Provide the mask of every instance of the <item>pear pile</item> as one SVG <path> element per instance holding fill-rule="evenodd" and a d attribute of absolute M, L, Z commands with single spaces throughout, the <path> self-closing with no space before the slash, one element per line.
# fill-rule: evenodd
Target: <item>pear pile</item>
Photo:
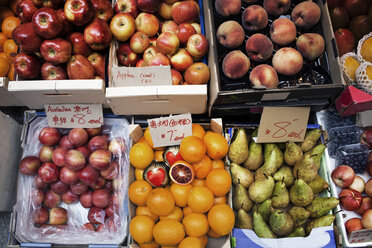
<path fill-rule="evenodd" d="M 230 170 L 234 187 L 232 200 L 236 215 L 235 227 L 243 229 L 253 229 L 257 236 L 263 238 L 298 237 L 304 237 L 310 234 L 313 228 L 331 225 L 335 219 L 334 215 L 327 213 L 338 205 L 339 201 L 336 197 L 320 197 L 319 193 L 327 189 L 329 185 L 318 173 L 321 161 L 326 145 L 317 143 L 322 133 L 318 128 L 307 131 L 304 141 L 300 144 L 290 141 L 286 143 L 271 143 L 259 144 L 249 137 L 245 128 L 236 130 L 229 148 L 228 156 L 230 161 Z M 257 129 L 250 135 L 253 137 L 257 136 Z"/>

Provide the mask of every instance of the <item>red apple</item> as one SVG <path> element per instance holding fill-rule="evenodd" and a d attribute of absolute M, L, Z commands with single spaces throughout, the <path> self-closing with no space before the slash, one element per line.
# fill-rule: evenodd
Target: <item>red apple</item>
<path fill-rule="evenodd" d="M 89 223 L 85 223 L 82 227 L 82 229 L 92 231 L 96 231 L 96 229 L 94 225 L 92 223 L 88 222 Z"/>
<path fill-rule="evenodd" d="M 69 167 L 62 167 L 60 171 L 60 180 L 64 183 L 69 185 L 73 185 L 74 184 L 78 181 L 77 172 L 73 170 L 68 168 Z"/>
<path fill-rule="evenodd" d="M 351 17 L 362 15 L 366 15 L 368 11 L 368 6 L 367 1 L 359 0 L 346 0 L 344 1 L 343 2 L 343 7 L 347 10 Z"/>
<path fill-rule="evenodd" d="M 72 190 L 68 190 L 64 193 L 63 193 L 61 197 L 63 202 L 67 204 L 71 204 L 79 200 L 79 196 L 71 191 Z"/>
<path fill-rule="evenodd" d="M 137 5 L 138 9 L 144 12 L 153 13 L 154 13 L 160 8 L 161 0 L 137 0 Z"/>
<path fill-rule="evenodd" d="M 173 68 L 179 71 L 185 71 L 193 64 L 193 60 L 192 56 L 188 53 L 186 49 L 182 48 L 181 48 L 173 55 L 172 56 L 170 60 Z"/>
<path fill-rule="evenodd" d="M 32 0 L 20 0 L 22 1 L 18 1 L 16 8 L 16 13 L 17 15 L 20 19 L 22 23 L 24 23 L 31 22 L 34 14 L 38 9 Z"/>
<path fill-rule="evenodd" d="M 353 189 L 360 192 L 360 193 L 364 192 L 365 184 L 364 179 L 357 175 L 356 174 L 353 182 L 349 187 L 351 189 Z"/>
<path fill-rule="evenodd" d="M 61 196 L 53 191 L 51 190 L 49 190 L 45 192 L 44 203 L 45 206 L 49 208 L 53 208 L 58 206 L 60 204 L 61 200 Z"/>
<path fill-rule="evenodd" d="M 33 222 L 35 224 L 42 224 L 47 222 L 49 217 L 49 213 L 47 209 L 43 207 L 38 207 L 40 208 L 35 209 L 32 214 Z"/>
<path fill-rule="evenodd" d="M 40 8 L 43 7 L 47 7 L 55 9 L 59 7 L 62 3 L 64 1 L 60 0 L 33 0 L 34 4 L 38 7 Z"/>
<path fill-rule="evenodd" d="M 131 49 L 128 43 L 119 43 L 117 50 L 117 56 L 119 64 L 125 66 L 135 66 L 136 63 L 139 59 L 139 55 L 134 52 Z"/>
<path fill-rule="evenodd" d="M 22 52 L 15 56 L 14 61 L 14 69 L 17 75 L 22 78 L 25 79 L 32 79 L 36 78 L 40 75 L 41 65 L 41 60 L 38 56 L 29 54 L 26 54 Z"/>
<path fill-rule="evenodd" d="M 202 33 L 201 32 L 201 27 L 199 23 L 194 22 L 190 24 L 195 28 L 195 29 L 198 34 Z"/>
<path fill-rule="evenodd" d="M 48 183 L 52 183 L 57 181 L 59 177 L 59 170 L 57 166 L 52 163 L 47 162 L 42 165 L 41 166 L 38 171 L 38 175 L 42 180 L 43 182 Z"/>
<path fill-rule="evenodd" d="M 335 36 L 338 49 L 339 53 L 339 56 L 343 56 L 342 55 L 353 51 L 355 44 L 355 39 L 353 33 L 347 29 L 339 29 L 334 32 L 334 36 Z"/>
<path fill-rule="evenodd" d="M 134 18 L 130 14 L 124 13 L 117 13 L 112 19 L 110 23 L 110 29 L 115 38 L 120 41 L 127 41 L 133 34 L 136 30 L 136 26 Z"/>
<path fill-rule="evenodd" d="M 77 147 L 76 150 L 77 150 L 83 154 L 86 160 L 88 159 L 90 152 L 90 151 L 87 146 L 79 146 L 81 147 Z"/>
<path fill-rule="evenodd" d="M 351 189 L 343 189 L 340 193 L 338 197 L 339 197 L 340 203 L 344 210 L 353 211 L 357 210 L 360 206 L 362 201 L 362 197 L 361 193 L 355 190 Z"/>
<path fill-rule="evenodd" d="M 72 23 L 78 26 L 82 26 L 87 24 L 93 19 L 95 12 L 94 7 L 91 1 L 92 0 L 67 0 L 64 6 L 64 11 L 67 19 Z"/>
<path fill-rule="evenodd" d="M 68 150 L 71 149 L 75 148 L 74 147 L 71 143 L 68 138 L 68 135 L 64 135 L 60 140 L 59 142 L 59 146 L 64 148 Z"/>
<path fill-rule="evenodd" d="M 41 37 L 36 34 L 36 31 L 33 24 L 31 23 L 23 23 L 15 28 L 12 33 L 12 36 L 15 42 L 20 48 L 24 53 L 31 53 L 38 52 L 43 41 Z M 32 42 L 29 41 L 32 40 Z"/>
<path fill-rule="evenodd" d="M 368 197 L 369 196 L 364 196 L 362 199 L 361 205 L 360 206 L 356 211 L 358 214 L 363 215 L 366 210 L 368 209 L 372 209 L 372 198 Z"/>
<path fill-rule="evenodd" d="M 100 135 L 102 132 L 102 125 L 101 127 L 93 128 L 86 128 L 86 130 L 88 134 L 89 137 L 94 137 L 92 136 Z"/>
<path fill-rule="evenodd" d="M 33 182 L 34 187 L 38 188 L 36 189 L 40 189 L 42 190 L 47 188 L 48 186 L 49 188 L 49 184 L 46 183 L 42 181 L 42 180 L 37 174 L 34 179 L 34 184 Z"/>
<path fill-rule="evenodd" d="M 148 64 L 150 66 L 162 66 L 160 65 L 165 66 L 170 65 L 170 61 L 168 57 L 165 55 L 159 52 L 160 53 L 154 54 L 156 55 L 152 58 L 151 59 Z"/>
<path fill-rule="evenodd" d="M 372 176 L 372 160 L 370 161 L 368 161 L 366 166 L 366 170 L 369 175 Z M 370 153 L 371 155 L 371 152 Z"/>
<path fill-rule="evenodd" d="M 92 199 L 93 192 L 91 191 L 89 191 L 85 193 L 80 196 L 80 201 L 81 205 L 85 208 L 91 208 L 93 206 Z"/>
<path fill-rule="evenodd" d="M 92 190 L 96 190 L 100 189 L 104 187 L 106 183 L 106 179 L 100 176 L 99 176 L 95 184 L 91 186 L 90 186 Z"/>
<path fill-rule="evenodd" d="M 365 192 L 368 196 L 372 197 L 372 178 L 370 178 L 365 185 Z"/>
<path fill-rule="evenodd" d="M 349 187 L 353 182 L 355 177 L 355 173 L 353 169 L 349 166 L 345 165 L 342 165 L 337 167 L 332 171 L 331 176 L 331 177 L 333 181 L 338 187 L 345 188 Z"/>
<path fill-rule="evenodd" d="M 50 185 L 50 189 L 54 192 L 58 194 L 62 194 L 66 192 L 69 188 L 69 186 L 61 181 L 60 180 L 56 182 L 55 182 Z"/>
<path fill-rule="evenodd" d="M 114 216 L 115 212 L 113 205 L 107 205 L 109 206 L 105 209 L 105 213 L 107 217 L 109 217 Z"/>
<path fill-rule="evenodd" d="M 65 154 L 67 153 L 67 149 L 63 147 L 57 147 L 53 152 L 52 156 L 52 160 L 54 164 L 60 167 L 62 167 L 66 165 L 65 158 Z"/>
<path fill-rule="evenodd" d="M 136 64 L 135 67 L 146 67 L 147 65 L 144 60 L 145 59 L 139 59 Z"/>
<path fill-rule="evenodd" d="M 172 18 L 172 11 L 171 13 L 172 8 L 172 4 L 168 4 L 164 2 L 163 1 L 160 5 L 159 10 L 158 8 L 157 14 L 162 18 L 168 20 Z"/>
<path fill-rule="evenodd" d="M 109 151 L 105 150 L 97 150 L 93 152 L 92 152 L 89 157 L 89 163 L 94 169 L 98 170 L 102 170 L 107 169 L 110 164 L 111 160 L 111 154 Z"/>
<path fill-rule="evenodd" d="M 210 76 L 210 72 L 209 68 L 206 64 L 199 62 L 197 63 L 195 63 L 189 67 L 186 71 L 184 75 L 185 82 L 189 83 L 190 84 L 206 84 L 209 80 Z"/>
<path fill-rule="evenodd" d="M 154 36 L 149 38 L 150 40 L 150 46 L 156 47 L 156 42 L 157 38 L 158 37 Z"/>
<path fill-rule="evenodd" d="M 85 166 L 86 162 L 84 155 L 80 152 L 74 149 L 70 149 L 72 150 L 67 151 L 65 155 L 65 166 L 69 168 L 70 169 L 77 171 L 81 169 Z"/>
<path fill-rule="evenodd" d="M 155 56 L 158 52 L 157 48 L 155 46 L 151 46 L 149 47 L 144 51 L 143 56 L 144 62 L 147 64 L 145 65 L 149 65 L 150 62 Z"/>
<path fill-rule="evenodd" d="M 367 161 L 369 162 L 372 161 L 372 151 L 370 151 L 368 155 Z M 370 175 L 371 175 L 371 174 L 370 173 Z"/>
<path fill-rule="evenodd" d="M 23 158 L 20 163 L 19 166 L 21 173 L 25 175 L 36 175 L 41 165 L 41 162 L 38 157 L 34 156 L 28 156 L 24 158 Z"/>
<path fill-rule="evenodd" d="M 349 220 L 345 222 L 345 228 L 348 234 L 349 234 L 354 231 L 361 230 L 363 229 L 362 222 L 363 221 L 359 218 L 353 218 L 349 219 Z"/>
<path fill-rule="evenodd" d="M 181 2 L 177 2 L 172 5 L 172 17 L 174 21 L 178 24 L 183 23 L 192 23 L 198 20 L 200 11 L 199 6 L 196 1 L 179 1 Z"/>
<path fill-rule="evenodd" d="M 80 181 L 89 186 L 91 186 L 95 184 L 99 176 L 99 172 L 90 166 L 85 166 L 85 167 L 77 172 L 77 176 Z"/>
<path fill-rule="evenodd" d="M 113 10 L 111 1 L 107 0 L 91 0 L 91 1 L 93 4 L 95 11 L 95 16 L 107 22 L 110 21 L 113 16 Z"/>
<path fill-rule="evenodd" d="M 74 27 L 72 23 L 68 21 L 68 20 L 65 14 L 64 9 L 59 9 L 57 10 L 63 21 L 63 27 L 62 31 L 58 34 L 60 37 L 64 37 L 64 36 L 68 35 L 73 32 Z"/>
<path fill-rule="evenodd" d="M 74 194 L 81 195 L 87 192 L 88 190 L 88 185 L 87 185 L 80 181 L 79 180 L 76 184 L 72 185 L 70 185 L 70 189 Z"/>
<path fill-rule="evenodd" d="M 186 44 L 190 36 L 191 36 L 197 33 L 195 29 L 191 24 L 187 23 L 182 23 L 178 25 L 177 34 L 177 35 L 179 39 L 181 44 Z"/>
<path fill-rule="evenodd" d="M 181 85 L 183 83 L 183 79 L 182 74 L 178 71 L 174 69 L 171 69 L 172 85 Z M 171 62 L 172 64 L 172 60 L 171 58 Z M 172 66 L 174 67 L 173 64 Z"/>
<path fill-rule="evenodd" d="M 122 154 L 125 150 L 125 141 L 121 138 L 115 138 L 111 140 L 109 144 L 108 149 L 113 155 L 117 155 Z"/>
<path fill-rule="evenodd" d="M 67 73 L 69 78 L 72 79 L 93 79 L 95 74 L 95 70 L 93 66 L 87 58 L 83 56 L 78 54 L 71 57 L 71 58 L 67 65 Z"/>
<path fill-rule="evenodd" d="M 104 224 L 105 220 L 105 210 L 95 207 L 91 207 L 88 213 L 88 220 L 93 224 Z"/>
<path fill-rule="evenodd" d="M 93 192 L 92 198 L 92 202 L 95 207 L 102 208 L 106 208 L 109 204 L 109 200 L 111 196 L 111 193 L 106 189 L 98 189 Z"/>
<path fill-rule="evenodd" d="M 129 45 L 133 52 L 138 53 L 142 53 L 149 47 L 150 43 L 149 37 L 144 33 L 142 32 L 135 32 L 131 38 L 130 37 Z"/>
<path fill-rule="evenodd" d="M 87 44 L 84 39 L 84 37 L 83 33 L 75 32 L 73 33 L 71 33 L 68 37 L 68 39 L 72 45 L 72 54 L 74 55 L 79 54 L 85 56 L 89 56 L 90 52 L 91 54 L 91 49 Z"/>
<path fill-rule="evenodd" d="M 161 33 L 167 32 L 171 32 L 177 34 L 178 27 L 177 23 L 172 20 L 168 20 L 166 21 L 161 23 L 160 25 Z"/>
<path fill-rule="evenodd" d="M 192 56 L 196 58 L 201 58 L 207 54 L 209 46 L 209 43 L 205 36 L 202 34 L 195 34 L 191 36 L 190 36 L 187 42 L 187 50 L 190 54 Z"/>
<path fill-rule="evenodd" d="M 114 12 L 117 13 L 122 12 L 120 13 L 125 13 L 129 14 L 134 18 L 136 18 L 138 14 L 137 3 L 136 5 L 136 0 L 117 0 L 114 7 Z"/>
<path fill-rule="evenodd" d="M 340 0 L 327 0 L 327 4 L 329 9 L 331 9 L 335 7 L 340 6 L 341 4 Z"/>
<path fill-rule="evenodd" d="M 93 53 L 88 56 L 88 60 L 90 61 L 93 66 L 95 70 L 95 74 L 101 77 L 101 78 L 105 78 L 105 59 L 103 55 L 95 52 L 96 53 Z"/>
<path fill-rule="evenodd" d="M 92 152 L 96 150 L 103 149 L 103 150 L 107 150 L 108 148 L 108 137 L 105 135 L 97 135 L 99 136 L 95 136 L 89 141 L 88 146 L 89 150 Z"/>
<path fill-rule="evenodd" d="M 367 145 L 369 149 L 372 149 L 372 130 L 366 130 L 362 133 L 361 137 L 360 142 L 363 144 Z"/>
<path fill-rule="evenodd" d="M 176 51 L 178 48 L 180 42 L 176 34 L 171 32 L 163 32 L 165 33 L 161 33 L 157 39 L 156 44 L 157 44 L 157 48 L 159 52 L 167 55 L 171 55 L 176 52 Z"/>
<path fill-rule="evenodd" d="M 108 168 L 100 171 L 100 175 L 104 178 L 108 180 L 112 180 L 118 177 L 119 171 L 119 166 L 118 162 L 114 161 L 112 162 L 111 162 Z"/>
<path fill-rule="evenodd" d="M 49 223 L 53 225 L 62 225 L 67 223 L 68 219 L 68 214 L 66 209 L 60 207 L 56 207 L 56 208 L 51 209 L 49 213 Z"/>
<path fill-rule="evenodd" d="M 44 8 L 46 7 L 39 9 L 33 16 L 32 20 L 36 33 L 40 36 L 46 39 L 50 39 L 55 37 L 56 36 L 62 31 L 63 27 L 63 20 L 62 18 L 56 10 L 49 8 Z"/>
<path fill-rule="evenodd" d="M 62 80 L 67 79 L 67 73 L 64 65 L 55 65 L 51 63 L 47 62 L 45 62 L 41 67 L 41 71 L 42 79 L 47 80 Z"/>
<path fill-rule="evenodd" d="M 32 192 L 32 201 L 35 207 L 36 206 L 41 206 L 42 202 L 43 204 L 45 194 L 44 193 L 41 189 L 38 189 Z"/>
<path fill-rule="evenodd" d="M 371 229 L 372 227 L 372 209 L 369 209 L 365 211 L 362 217 L 362 224 L 363 228 L 367 229 Z"/>
<path fill-rule="evenodd" d="M 155 15 L 143 12 L 139 14 L 135 20 L 135 26 L 138 32 L 139 31 L 140 31 L 146 34 L 150 37 L 154 36 L 158 33 L 159 27 L 159 21 L 157 17 Z"/>
<path fill-rule="evenodd" d="M 94 50 L 102 50 L 106 48 L 110 45 L 112 39 L 112 35 L 110 29 L 110 28 L 106 21 L 96 17 L 85 29 L 84 32 L 84 39 L 87 44 Z"/>
<path fill-rule="evenodd" d="M 40 160 L 42 163 L 48 162 L 52 162 L 52 156 L 54 149 L 51 147 L 47 146 L 44 146 L 40 149 L 39 154 L 38 156 Z"/>
<path fill-rule="evenodd" d="M 56 39 L 46 40 L 41 44 L 40 51 L 42 56 L 44 60 L 53 64 L 59 64 L 66 63 L 71 58 L 71 54 L 72 48 L 70 43 L 66 40 L 59 38 L 54 38 Z"/>

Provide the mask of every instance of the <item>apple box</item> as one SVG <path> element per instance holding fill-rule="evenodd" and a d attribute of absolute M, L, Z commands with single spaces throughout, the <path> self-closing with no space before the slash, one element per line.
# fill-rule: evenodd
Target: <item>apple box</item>
<path fill-rule="evenodd" d="M 353 86 L 348 86 L 340 95 L 337 99 L 335 103 L 338 113 L 342 116 L 347 116 L 352 115 L 365 110 L 371 110 L 372 108 L 372 95 L 369 94 Z"/>
<path fill-rule="evenodd" d="M 23 104 L 15 98 L 13 94 L 11 94 L 8 90 L 9 83 L 9 79 L 6 77 L 0 77 L 0 106 L 22 106 Z"/>

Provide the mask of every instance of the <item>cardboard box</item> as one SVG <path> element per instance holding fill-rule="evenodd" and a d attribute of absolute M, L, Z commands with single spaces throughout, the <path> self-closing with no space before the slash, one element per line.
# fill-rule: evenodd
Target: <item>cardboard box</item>
<path fill-rule="evenodd" d="M 353 86 L 348 86 L 340 95 L 337 99 L 335 103 L 337 110 L 341 116 L 346 116 L 355 114 L 359 112 L 372 109 L 372 95 L 369 94 L 361 90 L 356 88 Z"/>
<path fill-rule="evenodd" d="M 218 45 L 215 37 L 215 33 L 218 27 L 214 24 L 214 1 L 210 0 L 203 0 L 205 8 L 209 10 L 205 16 L 206 32 L 212 51 L 209 55 L 208 60 L 215 63 L 210 63 L 211 75 L 209 93 L 209 102 L 208 107 L 210 115 L 214 115 L 217 110 L 219 116 L 231 114 L 228 110 L 240 108 L 240 112 L 248 112 L 248 109 L 265 106 L 283 106 L 287 104 L 293 106 L 297 106 L 307 101 L 308 105 L 316 104 L 318 99 L 323 99 L 329 103 L 333 101 L 336 97 L 343 89 L 345 84 L 342 75 L 335 40 L 330 22 L 330 19 L 326 2 L 320 0 L 316 1 L 321 8 L 321 24 L 326 45 L 326 54 L 332 83 L 321 85 L 310 85 L 306 84 L 301 87 L 294 87 L 278 89 L 255 89 L 223 90 L 221 85 L 220 78 L 221 73 L 220 68 L 221 61 L 217 56 L 217 51 Z M 240 80 L 235 80 L 239 83 L 244 83 Z"/>
<path fill-rule="evenodd" d="M 23 105 L 20 101 L 15 98 L 13 94 L 8 91 L 9 79 L 6 77 L 0 77 L 0 106 L 23 106 Z"/>

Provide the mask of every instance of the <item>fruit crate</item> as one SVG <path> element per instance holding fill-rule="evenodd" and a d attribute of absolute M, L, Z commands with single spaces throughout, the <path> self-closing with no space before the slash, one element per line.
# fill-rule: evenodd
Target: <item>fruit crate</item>
<path fill-rule="evenodd" d="M 203 0 L 205 9 L 209 9 L 208 15 L 205 15 L 206 31 L 207 37 L 210 41 L 213 51 L 209 55 L 209 61 L 215 61 L 210 64 L 211 73 L 209 103 L 209 114 L 221 116 L 226 115 L 232 115 L 244 112 L 248 113 L 250 109 L 265 106 L 303 106 L 304 104 L 308 106 L 313 106 L 314 111 L 321 109 L 328 105 L 343 89 L 345 84 L 341 72 L 335 40 L 330 22 L 330 19 L 325 1 L 316 1 L 321 10 L 321 20 L 311 31 L 322 34 L 324 38 L 326 48 L 324 54 L 314 63 L 306 63 L 302 72 L 293 77 L 287 77 L 279 76 L 279 85 L 282 88 L 270 89 L 256 88 L 251 86 L 249 80 L 249 71 L 246 76 L 241 79 L 229 80 L 223 75 L 221 67 L 223 57 L 227 50 L 217 42 L 215 35 L 218 25 L 229 18 L 220 18 L 215 11 L 214 1 L 208 0 Z M 328 83 L 322 84 L 301 83 L 292 85 L 293 81 L 308 81 L 303 72 L 315 71 L 324 77 Z M 252 34 L 246 31 L 245 36 L 245 41 Z M 233 19 L 240 22 L 241 13 Z M 244 43 L 238 48 L 245 53 Z M 259 1 L 253 4 L 262 5 L 263 1 Z M 268 29 L 267 27 L 263 32 L 267 35 Z M 293 1 L 292 6 L 296 3 L 301 1 Z M 248 5 L 243 3 L 242 6 Z"/>
<path fill-rule="evenodd" d="M 336 247 L 334 228 L 333 224 L 325 227 L 314 228 L 310 234 L 306 237 L 284 238 L 275 238 L 271 239 L 258 237 L 253 230 L 246 229 L 234 228 L 232 232 L 232 247 L 240 248 L 247 247 L 300 247 L 328 247 L 326 248 Z M 253 130 L 259 126 L 258 124 L 232 124 L 230 123 L 225 125 L 225 131 L 228 140 L 232 139 L 234 133 L 234 129 L 239 128 L 243 128 L 246 130 Z M 326 156 L 323 152 L 320 168 L 318 174 L 329 184 L 329 175 Z M 329 197 L 332 195 L 326 190 L 324 190 L 318 195 L 322 197 Z M 320 125 L 308 125 L 308 129 L 319 129 Z M 320 139 L 322 143 L 324 143 L 324 139 L 322 135 Z M 332 214 L 331 210 L 328 214 Z"/>
<path fill-rule="evenodd" d="M 146 83 L 140 86 L 125 86 L 121 85 L 113 74 L 113 68 L 123 74 L 129 73 L 133 75 L 138 68 L 123 67 L 118 65 L 116 54 L 116 48 L 117 44 L 114 40 L 110 46 L 109 71 L 109 83 L 106 89 L 106 98 L 109 105 L 114 113 L 120 115 L 141 115 L 177 114 L 189 112 L 193 114 L 201 114 L 207 112 L 207 103 L 208 85 L 185 85 L 179 86 L 169 85 L 146 85 Z M 198 0 L 200 11 L 200 25 L 202 34 L 206 34 L 204 26 L 204 17 L 209 12 L 208 7 L 204 7 L 204 1 Z M 153 71 L 157 71 L 155 66 L 148 69 L 145 67 L 141 67 L 141 73 L 144 74 L 154 75 Z M 212 47 L 210 36 L 207 40 L 210 42 L 208 54 L 211 54 Z M 211 63 L 210 57 L 204 58 L 202 62 Z M 163 71 L 168 67 L 161 66 Z"/>
<path fill-rule="evenodd" d="M 9 79 L 6 77 L 0 77 L 0 106 L 22 106 L 23 104 L 12 95 L 8 90 L 9 83 Z"/>
<path fill-rule="evenodd" d="M 93 233 L 91 238 L 100 241 L 95 244 L 89 239 L 81 240 L 75 244 L 71 243 L 71 236 L 65 237 L 64 241 L 58 240 L 63 234 L 63 229 L 59 229 L 59 232 L 54 234 L 52 239 L 57 241 L 47 242 L 41 239 L 33 242 L 29 240 L 30 235 L 25 227 L 21 231 L 21 222 L 27 221 L 21 217 L 25 217 L 24 212 L 29 212 L 31 207 L 24 204 L 24 202 L 29 202 L 29 199 L 24 200 L 24 194 L 27 190 L 20 184 L 23 182 L 27 182 L 27 180 L 33 180 L 33 178 L 26 178 L 22 173 L 18 173 L 17 183 L 16 204 L 13 208 L 10 219 L 9 235 L 7 247 L 88 247 L 127 247 L 126 243 L 128 235 L 128 208 L 126 204 L 126 187 L 123 185 L 123 204 L 122 202 L 123 221 L 127 225 L 121 225 L 121 229 L 110 239 L 101 234 Z M 26 148 L 30 146 L 29 142 L 33 140 L 31 135 L 42 127 L 47 123 L 45 113 L 32 110 L 25 111 L 24 120 L 24 124 L 21 133 L 21 137 L 20 141 L 23 153 L 27 150 Z M 62 203 L 62 207 L 67 208 L 70 214 L 77 219 L 75 224 L 82 221 L 86 221 L 86 215 L 89 211 L 82 207 L 80 203 L 68 204 Z M 116 130 L 125 129 L 122 118 L 111 114 L 104 115 L 104 129 L 111 130 L 111 127 L 115 127 Z M 127 183 L 126 172 L 122 173 L 122 178 L 118 178 L 124 183 Z M 129 164 L 129 159 L 126 163 L 125 161 L 129 155 L 124 155 L 124 162 L 120 165 L 125 168 L 124 164 Z M 75 238 L 83 234 L 82 231 L 74 233 Z M 120 240 L 118 243 L 112 244 L 112 240 Z M 129 141 L 129 125 L 127 125 L 128 139 Z M 51 239 L 50 234 L 48 239 Z M 38 143 L 35 147 L 40 145 Z M 87 235 L 86 231 L 84 235 Z M 27 219 L 28 222 L 29 215 Z"/>

